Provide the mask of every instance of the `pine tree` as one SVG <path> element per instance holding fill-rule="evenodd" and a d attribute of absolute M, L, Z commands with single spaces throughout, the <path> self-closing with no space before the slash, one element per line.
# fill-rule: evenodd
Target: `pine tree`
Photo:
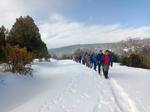
<path fill-rule="evenodd" d="M 34 22 L 34 20 L 29 16 L 23 17 L 21 16 L 20 18 L 16 19 L 16 21 L 11 30 L 10 31 L 9 36 L 7 38 L 7 42 L 12 46 L 19 45 L 21 49 L 22 48 L 26 47 L 28 52 L 33 52 L 35 57 L 36 59 L 41 51 L 42 53 L 43 51 L 44 55 L 47 55 L 48 53 L 46 45 L 43 41 L 42 43 L 40 32 L 39 34 L 39 29 Z"/>
<path fill-rule="evenodd" d="M 39 52 L 35 54 L 41 53 L 42 57 L 42 58 L 46 56 L 48 53 L 48 52 L 45 42 L 44 44 L 43 40 L 39 46 L 39 49 L 36 51 Z M 38 54 L 38 56 L 39 56 L 39 55 Z M 37 56 L 36 55 L 36 57 L 37 57 Z"/>
<path fill-rule="evenodd" d="M 33 60 L 32 54 L 30 52 L 28 53 L 26 49 L 26 47 L 25 47 L 21 49 L 20 50 L 19 45 L 17 45 L 13 47 L 11 47 L 7 42 L 6 47 L 6 49 L 3 45 L 2 47 L 2 51 L 3 50 L 6 56 L 6 62 L 8 66 L 7 65 L 7 69 L 4 70 L 7 71 L 11 71 L 13 73 L 25 74 L 25 76 L 28 72 L 32 77 L 31 70 L 32 72 L 31 63 Z"/>
<path fill-rule="evenodd" d="M 8 31 L 9 30 L 5 30 L 7 29 L 3 26 L 1 26 L 0 29 L 0 62 L 5 62 L 6 61 L 5 56 L 6 58 L 4 51 L 2 50 L 2 46 L 6 46 L 6 38 Z"/>
<path fill-rule="evenodd" d="M 146 63 L 149 70 L 150 68 L 150 53 L 149 55 L 149 59 Z"/>

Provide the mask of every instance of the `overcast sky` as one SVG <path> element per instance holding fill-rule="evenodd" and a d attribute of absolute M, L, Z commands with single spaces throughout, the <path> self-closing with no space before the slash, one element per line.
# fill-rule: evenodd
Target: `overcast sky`
<path fill-rule="evenodd" d="M 78 44 L 104 43 L 109 42 L 114 42 L 126 39 L 128 37 L 150 37 L 150 0 L 0 0 L 0 25 L 4 25 L 7 28 L 11 29 L 17 17 L 29 15 L 35 20 L 35 24 L 39 27 L 41 35 L 42 40 L 46 43 L 48 48 L 54 48 L 71 45 Z"/>

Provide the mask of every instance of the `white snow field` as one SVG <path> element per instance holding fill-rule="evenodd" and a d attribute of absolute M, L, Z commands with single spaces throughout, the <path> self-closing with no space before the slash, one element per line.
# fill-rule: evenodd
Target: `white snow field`
<path fill-rule="evenodd" d="M 150 70 L 121 66 L 115 62 L 114 65 L 109 72 L 110 79 L 107 80 L 100 76 L 97 72 L 92 69 L 88 68 L 84 65 L 75 62 L 71 60 L 67 60 L 59 61 L 52 59 L 51 58 L 51 62 L 35 62 L 33 66 L 34 70 L 33 78 L 28 75 L 26 76 L 17 74 L 13 75 L 12 73 L 0 73 L 0 107 L 0 112 L 150 112 Z"/>

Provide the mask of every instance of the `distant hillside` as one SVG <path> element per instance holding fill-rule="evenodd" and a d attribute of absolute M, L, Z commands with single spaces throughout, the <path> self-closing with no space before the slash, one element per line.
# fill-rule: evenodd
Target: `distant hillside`
<path fill-rule="evenodd" d="M 114 52 L 119 54 L 122 50 L 124 48 L 123 44 L 127 42 L 125 41 L 120 41 L 122 42 L 111 43 L 107 43 L 91 44 L 83 44 L 68 46 L 63 47 L 59 48 L 50 49 L 48 50 L 50 54 L 54 55 L 55 54 L 59 57 L 60 57 L 64 54 L 71 55 L 75 52 L 75 50 L 79 48 L 85 50 L 89 49 L 87 50 L 95 52 L 97 52 L 98 54 L 99 50 L 103 50 L 104 51 L 107 49 L 109 49 L 113 51 Z M 150 38 L 145 38 L 143 39 L 142 40 L 144 42 L 150 42 Z M 142 38 L 137 38 L 137 40 L 141 40 L 141 39 Z"/>

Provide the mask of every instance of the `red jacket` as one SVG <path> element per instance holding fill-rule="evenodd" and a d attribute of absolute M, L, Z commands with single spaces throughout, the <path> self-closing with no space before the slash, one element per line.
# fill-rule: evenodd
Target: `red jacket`
<path fill-rule="evenodd" d="M 105 55 L 104 65 L 105 63 L 105 65 L 109 65 L 109 55 Z"/>

